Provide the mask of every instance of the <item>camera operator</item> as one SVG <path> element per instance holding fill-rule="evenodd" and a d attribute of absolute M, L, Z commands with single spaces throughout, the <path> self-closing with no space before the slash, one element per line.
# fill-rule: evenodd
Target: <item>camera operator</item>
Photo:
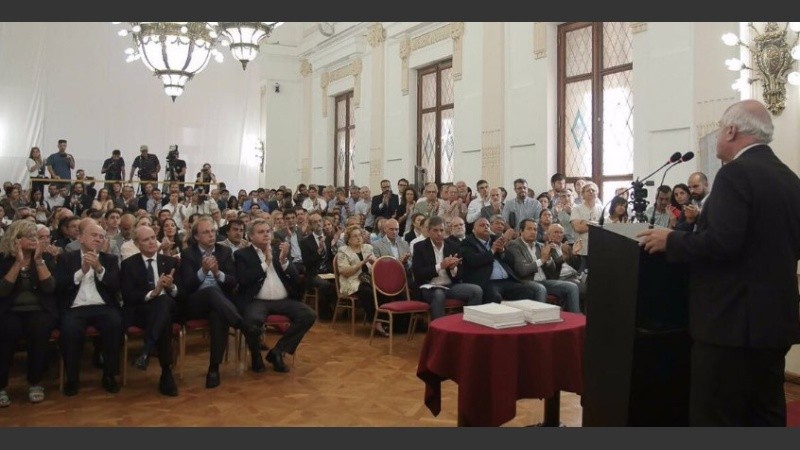
<path fill-rule="evenodd" d="M 179 189 L 182 191 L 184 187 L 185 177 L 187 168 L 185 160 L 179 159 L 179 151 L 177 145 L 171 145 L 167 157 L 166 156 L 167 165 L 166 174 L 167 172 L 166 180 L 179 181 Z"/>
<path fill-rule="evenodd" d="M 140 150 L 141 154 L 134 159 L 131 172 L 129 176 L 129 182 L 133 179 L 134 170 L 138 168 L 138 174 L 140 181 L 153 181 L 157 182 L 159 173 L 161 169 L 160 163 L 157 156 L 148 153 L 148 145 L 141 145 Z"/>
<path fill-rule="evenodd" d="M 103 164 L 100 172 L 105 175 L 105 180 L 124 180 L 125 174 L 125 164 L 124 160 L 121 156 L 121 151 L 118 149 L 113 149 L 111 158 L 106 159 Z M 104 186 L 111 193 L 113 183 L 107 181 Z"/>
<path fill-rule="evenodd" d="M 202 185 L 196 185 L 196 188 L 202 188 L 204 194 L 208 194 L 210 190 L 210 184 L 216 184 L 217 182 L 215 174 L 211 170 L 211 165 L 208 163 L 204 163 L 200 172 L 197 172 L 196 183 L 207 183 Z"/>

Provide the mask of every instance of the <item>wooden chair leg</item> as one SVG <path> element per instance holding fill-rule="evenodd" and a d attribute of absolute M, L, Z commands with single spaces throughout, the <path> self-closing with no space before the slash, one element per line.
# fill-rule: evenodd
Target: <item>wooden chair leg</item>
<path fill-rule="evenodd" d="M 355 315 L 356 311 L 355 306 L 355 301 L 351 301 L 350 311 L 351 327 L 351 335 L 355 337 Z"/>
<path fill-rule="evenodd" d="M 186 331 L 185 327 L 182 327 L 179 334 L 179 362 L 178 367 L 179 379 L 183 380 L 183 371 L 185 362 L 186 342 Z"/>
<path fill-rule="evenodd" d="M 394 324 L 393 315 L 391 312 L 388 314 L 389 320 L 389 354 L 392 355 L 393 351 L 393 326 Z"/>

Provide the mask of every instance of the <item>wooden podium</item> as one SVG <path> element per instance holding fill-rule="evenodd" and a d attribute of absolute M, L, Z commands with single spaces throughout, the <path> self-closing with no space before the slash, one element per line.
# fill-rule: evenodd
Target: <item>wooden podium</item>
<path fill-rule="evenodd" d="M 584 362 L 583 426 L 688 426 L 689 370 L 691 340 L 688 335 L 688 269 L 687 265 L 668 263 L 664 254 L 650 255 L 642 250 L 634 236 L 648 224 L 634 224 L 607 224 L 603 227 L 590 225 L 589 236 L 589 265 L 586 336 Z"/>

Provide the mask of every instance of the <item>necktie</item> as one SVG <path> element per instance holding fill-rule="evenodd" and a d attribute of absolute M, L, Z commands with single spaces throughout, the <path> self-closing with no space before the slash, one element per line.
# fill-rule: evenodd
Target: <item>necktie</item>
<path fill-rule="evenodd" d="M 147 280 L 149 287 L 151 290 L 155 288 L 155 279 L 153 271 L 153 265 L 152 267 L 153 260 L 154 259 L 151 258 L 147 259 Z"/>
<path fill-rule="evenodd" d="M 325 252 L 325 244 L 323 240 L 324 236 L 319 236 L 318 239 L 318 251 L 320 255 L 323 255 Z"/>

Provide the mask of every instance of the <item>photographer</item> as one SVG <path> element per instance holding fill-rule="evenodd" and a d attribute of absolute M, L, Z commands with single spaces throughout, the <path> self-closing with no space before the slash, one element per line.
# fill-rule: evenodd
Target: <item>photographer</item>
<path fill-rule="evenodd" d="M 185 177 L 187 168 L 186 163 L 184 160 L 179 159 L 179 151 L 177 145 L 171 145 L 167 157 L 166 156 L 167 165 L 166 174 L 167 172 L 166 180 L 179 181 L 179 189 L 182 191 L 184 187 Z"/>
<path fill-rule="evenodd" d="M 196 183 L 206 183 L 202 185 L 196 185 L 196 189 L 198 188 L 202 188 L 204 194 L 208 194 L 210 189 L 210 184 L 216 184 L 217 182 L 215 174 L 211 171 L 211 167 L 209 163 L 204 163 L 200 172 L 197 172 Z"/>
<path fill-rule="evenodd" d="M 141 155 L 136 157 L 132 165 L 132 170 L 129 176 L 129 182 L 133 179 L 134 169 L 138 169 L 138 176 L 141 181 L 158 181 L 158 174 L 161 169 L 160 163 L 157 156 L 149 154 L 147 145 L 141 145 L 140 148 Z"/>
<path fill-rule="evenodd" d="M 106 159 L 103 164 L 100 172 L 105 175 L 105 180 L 123 180 L 125 176 L 125 164 L 124 160 L 121 156 L 121 151 L 118 149 L 113 149 L 111 158 Z M 104 186 L 111 193 L 113 183 L 107 181 Z"/>

